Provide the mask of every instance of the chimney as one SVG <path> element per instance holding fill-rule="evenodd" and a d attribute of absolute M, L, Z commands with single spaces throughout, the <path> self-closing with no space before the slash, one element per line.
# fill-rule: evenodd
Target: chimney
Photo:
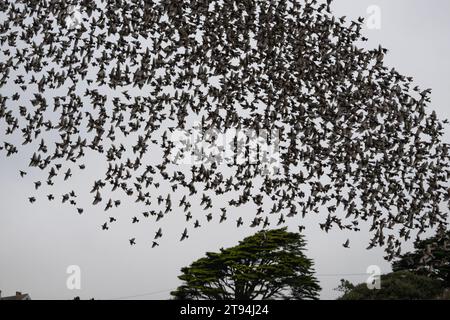
<path fill-rule="evenodd" d="M 20 296 L 23 294 L 21 292 L 17 291 L 16 292 L 16 296 Z"/>

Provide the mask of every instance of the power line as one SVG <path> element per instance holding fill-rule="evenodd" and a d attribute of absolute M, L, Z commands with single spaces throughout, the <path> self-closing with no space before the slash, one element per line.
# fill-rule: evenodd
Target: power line
<path fill-rule="evenodd" d="M 317 274 L 314 276 L 319 277 L 324 277 L 341 276 L 367 276 L 371 274 L 367 273 L 348 273 L 346 274 Z"/>
<path fill-rule="evenodd" d="M 169 289 L 163 290 L 139 294 L 127 296 L 113 298 L 109 300 L 122 300 L 127 299 L 140 297 L 154 295 L 162 293 L 171 292 L 169 291 L 175 290 L 173 288 Z"/>
<path fill-rule="evenodd" d="M 118 297 L 110 299 L 111 300 L 122 300 L 140 297 L 142 297 L 154 295 L 162 293 L 171 292 L 169 291 L 176 290 L 173 288 L 169 288 L 171 289 L 168 289 L 139 294 L 126 296 Z M 359 276 L 368 276 L 371 274 L 367 273 L 338 273 L 336 274 L 317 274 L 314 276 L 319 277 L 334 277 Z"/>

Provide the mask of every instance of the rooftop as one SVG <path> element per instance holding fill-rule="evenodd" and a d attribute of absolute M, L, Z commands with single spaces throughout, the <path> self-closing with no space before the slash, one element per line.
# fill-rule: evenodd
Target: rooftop
<path fill-rule="evenodd" d="M 31 296 L 30 298 L 29 294 L 24 294 L 20 292 L 19 293 L 18 290 L 14 296 L 9 296 L 3 297 L 1 294 L 1 290 L 0 293 L 0 300 L 31 300 Z"/>

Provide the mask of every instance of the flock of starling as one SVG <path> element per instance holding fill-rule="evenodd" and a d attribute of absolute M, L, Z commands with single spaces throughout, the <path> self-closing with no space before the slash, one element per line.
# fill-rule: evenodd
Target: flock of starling
<path fill-rule="evenodd" d="M 96 154 L 104 159 L 106 171 L 89 186 L 93 206 L 102 206 L 106 212 L 121 207 L 121 200 L 129 198 L 146 208 L 144 213 L 132 217 L 131 224 L 152 218 L 157 222 L 170 214 L 179 215 L 187 224 L 179 240 L 186 240 L 189 232 L 211 221 L 224 222 L 237 207 L 249 206 L 246 214 L 235 221 L 237 226 L 267 227 L 285 224 L 285 218 L 296 219 L 301 226 L 304 216 L 326 212 L 319 227 L 327 233 L 331 228 L 358 231 L 362 220 L 372 224 L 370 246 L 384 247 L 390 260 L 400 252 L 402 241 L 430 230 L 446 231 L 450 194 L 449 145 L 441 141 L 445 126 L 428 107 L 431 90 L 423 90 L 413 85 L 413 79 L 402 75 L 384 63 L 386 49 L 381 46 L 370 50 L 361 48 L 363 20 L 347 21 L 346 17 L 336 18 L 330 11 L 331 1 L 304 0 L 62 0 L 0 0 L 0 127 L 3 141 L 0 152 L 8 157 L 25 155 L 20 151 L 33 149 L 28 167 L 18 173 L 24 178 L 29 170 L 41 170 L 43 178 L 34 184 L 37 193 L 44 184 L 67 183 L 89 165 L 88 156 Z M 279 136 L 280 171 L 272 175 L 264 174 L 262 161 L 226 164 L 226 170 L 218 163 L 192 165 L 187 168 L 172 162 L 174 144 L 170 135 L 176 130 L 189 130 L 193 121 L 201 122 L 202 129 L 225 131 L 231 129 L 277 132 Z M 85 210 L 77 205 L 77 193 L 71 191 L 60 195 L 55 193 L 42 195 L 50 201 L 58 200 L 71 205 L 82 215 Z M 155 248 L 165 232 L 159 228 L 149 245 Z M 112 215 L 100 228 L 107 231 L 118 217 Z M 194 201 L 205 213 L 192 211 Z M 28 198 L 31 203 L 40 199 L 34 194 Z M 138 242 L 137 238 L 130 238 L 130 246 Z"/>

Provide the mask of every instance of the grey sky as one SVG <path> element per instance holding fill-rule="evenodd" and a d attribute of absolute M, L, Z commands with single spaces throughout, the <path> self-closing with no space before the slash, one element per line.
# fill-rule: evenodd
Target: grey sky
<path fill-rule="evenodd" d="M 86 207 L 86 213 L 80 216 L 68 207 L 55 202 L 39 201 L 33 206 L 26 201 L 28 194 L 32 194 L 34 177 L 30 174 L 25 181 L 18 178 L 18 170 L 26 167 L 30 159 L 6 158 L 2 156 L 0 172 L 0 289 L 4 295 L 13 294 L 16 290 L 29 293 L 33 299 L 69 299 L 75 296 L 100 299 L 119 298 L 137 295 L 144 299 L 164 299 L 169 297 L 169 291 L 177 286 L 180 268 L 203 256 L 206 251 L 216 251 L 221 247 L 231 246 L 256 230 L 245 227 L 236 229 L 235 222 L 238 216 L 245 213 L 244 207 L 231 213 L 227 222 L 221 225 L 216 221 L 192 233 L 188 241 L 178 242 L 184 224 L 182 218 L 176 212 L 162 223 L 165 234 L 160 248 L 150 249 L 150 243 L 130 247 L 126 240 L 132 236 L 151 239 L 159 225 L 142 224 L 132 227 L 128 219 L 144 210 L 129 202 L 114 211 L 120 221 L 121 216 L 128 221 L 106 232 L 99 230 L 107 215 L 100 208 Z M 366 9 L 371 5 L 378 5 L 381 9 L 381 30 L 364 30 L 365 35 L 369 38 L 368 47 L 376 47 L 380 44 L 389 49 L 386 62 L 404 75 L 412 76 L 420 87 L 433 89 L 431 106 L 441 118 L 450 118 L 450 80 L 450 2 L 445 0 L 424 1 L 420 0 L 371 1 L 365 0 L 336 0 L 332 8 L 338 16 L 345 15 L 351 18 L 367 16 Z M 323 289 L 321 297 L 325 299 L 335 298 L 338 294 L 332 289 L 337 286 L 340 278 L 346 278 L 354 282 L 362 282 L 368 277 L 363 274 L 369 265 L 379 265 L 383 273 L 389 272 L 389 264 L 383 260 L 383 253 L 380 249 L 365 251 L 368 241 L 367 226 L 363 226 L 360 233 L 344 234 L 335 230 L 326 235 L 320 231 L 317 220 L 310 218 L 307 222 L 308 255 L 315 260 L 316 271 Z M 66 270 L 69 265 L 78 265 L 81 269 L 81 290 L 69 290 L 66 286 L 67 275 Z M 73 177 L 74 190 L 86 187 L 85 178 L 90 183 L 98 168 L 92 168 L 82 176 Z M 288 226 L 295 231 L 300 221 L 289 218 Z M 345 249 L 341 245 L 349 237 L 351 241 L 351 249 Z M 444 141 L 450 142 L 450 131 L 448 127 Z M 89 163 L 96 163 L 97 159 L 89 159 Z M 88 198 L 79 200 L 88 202 Z"/>

